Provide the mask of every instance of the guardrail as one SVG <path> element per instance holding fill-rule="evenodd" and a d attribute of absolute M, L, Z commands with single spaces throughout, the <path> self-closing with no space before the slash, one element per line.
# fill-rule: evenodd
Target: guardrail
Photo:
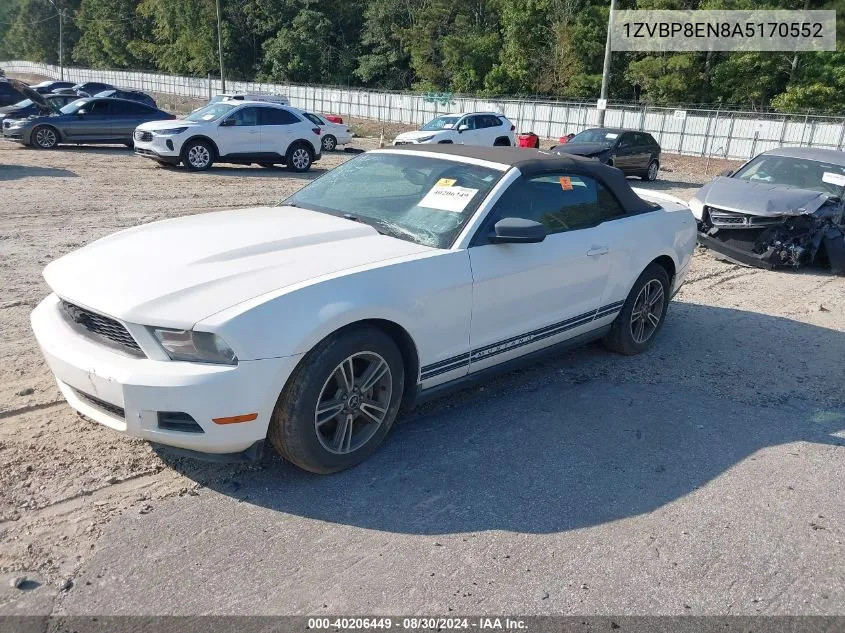
<path fill-rule="evenodd" d="M 665 152 L 720 158 L 745 160 L 763 151 L 782 146 L 801 146 L 845 150 L 845 118 L 814 115 L 765 114 L 717 109 L 678 109 L 641 105 L 608 103 L 604 125 L 651 132 Z M 598 115 L 595 102 L 555 101 L 538 99 L 488 98 L 447 93 L 425 94 L 376 91 L 357 88 L 234 81 L 227 81 L 227 90 L 273 92 L 287 95 L 294 107 L 316 111 L 404 124 L 421 125 L 438 115 L 448 112 L 479 111 L 499 111 L 512 120 L 520 132 L 533 132 L 544 138 L 555 138 L 596 126 Z M 204 99 L 223 90 L 218 79 L 177 76 L 145 72 L 64 68 L 65 78 L 72 81 L 101 81 L 128 88 Z M 0 67 L 9 72 L 33 74 L 56 78 L 60 76 L 60 67 L 27 61 L 0 61 Z"/>

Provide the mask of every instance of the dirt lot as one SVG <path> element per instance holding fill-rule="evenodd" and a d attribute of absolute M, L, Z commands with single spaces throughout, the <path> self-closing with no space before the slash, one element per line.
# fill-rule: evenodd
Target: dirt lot
<path fill-rule="evenodd" d="M 0 141 L 0 330 L 0 570 L 3 574 L 0 612 L 27 610 L 26 601 L 46 590 L 46 612 L 53 610 L 57 584 L 69 578 L 77 585 L 94 582 L 107 566 L 85 567 L 103 547 L 103 534 L 120 543 L 125 529 L 109 526 L 121 516 L 143 534 L 137 523 L 165 503 L 179 509 L 216 499 L 214 491 L 267 483 L 262 474 L 283 468 L 272 455 L 259 464 L 235 466 L 208 465 L 163 456 L 143 442 L 130 440 L 75 415 L 61 400 L 30 333 L 28 313 L 48 291 L 40 272 L 46 263 L 92 240 L 122 228 L 174 216 L 246 206 L 273 204 L 348 157 L 341 152 L 326 155 L 309 174 L 301 176 L 255 167 L 216 167 L 204 174 L 160 168 L 122 148 L 63 148 L 57 151 L 37 151 Z M 401 426 L 406 434 L 439 432 L 426 422 L 438 417 L 473 417 L 488 393 L 499 394 L 504 410 L 524 391 L 550 388 L 580 390 L 607 384 L 621 399 L 627 390 L 644 388 L 659 401 L 668 397 L 682 416 L 686 400 L 717 403 L 739 422 L 749 419 L 749 433 L 765 435 L 769 415 L 811 420 L 806 434 L 781 439 L 791 457 L 789 489 L 801 491 L 800 503 L 783 488 L 773 506 L 782 510 L 767 527 L 778 546 L 771 559 L 785 560 L 786 578 L 807 559 L 800 549 L 809 547 L 826 563 L 813 567 L 817 594 L 801 603 L 786 602 L 778 582 L 753 565 L 745 570 L 739 585 L 760 583 L 759 596 L 736 605 L 732 612 L 845 612 L 843 485 L 845 481 L 845 460 L 840 433 L 845 427 L 845 280 L 823 271 L 765 272 L 720 262 L 706 252 L 698 251 L 687 283 L 673 304 L 662 340 L 649 354 L 624 360 L 593 346 L 423 408 Z M 648 186 L 686 199 L 705 180 L 702 160 L 667 157 L 662 179 Z M 785 468 L 769 457 L 769 468 L 750 473 L 746 467 L 733 496 L 706 500 L 712 516 L 730 512 L 738 497 L 753 497 Z M 614 602 L 611 591 L 588 606 L 592 612 L 645 608 L 640 602 Z M 392 525 L 371 525 L 363 520 L 353 524 L 376 529 L 386 549 L 394 533 L 415 532 Z M 690 419 L 693 433 L 711 423 L 704 403 Z M 31 592 L 7 589 L 11 576 L 25 576 L 33 580 Z M 525 608 L 535 611 L 584 608 L 586 598 L 563 604 Z M 312 609 L 313 603 L 277 603 L 275 611 Z M 375 593 L 356 605 L 389 608 Z M 703 611 L 725 612 L 727 601 L 715 600 Z M 307 488 L 309 479 L 285 469 L 286 476 Z M 99 604 L 100 612 L 124 611 L 133 607 Z M 744 455 L 724 468 L 750 464 L 754 456 Z M 724 544 L 728 550 L 752 536 L 745 534 Z M 360 139 L 357 147 L 374 148 L 374 139 Z M 680 478 L 697 466 L 681 463 Z M 331 608 L 350 606 L 337 596 Z M 707 487 L 708 477 L 686 492 Z M 761 544 L 759 561 L 765 560 L 767 544 Z M 642 539 L 637 531 L 620 537 Z M 205 608 L 194 601 L 185 610 Z M 710 165 L 710 174 L 725 166 Z"/>

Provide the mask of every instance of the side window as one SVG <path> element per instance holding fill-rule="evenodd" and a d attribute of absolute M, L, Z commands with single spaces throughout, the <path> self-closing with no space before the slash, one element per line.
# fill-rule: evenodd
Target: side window
<path fill-rule="evenodd" d="M 89 103 L 86 107 L 89 114 L 102 115 L 108 115 L 110 112 L 110 104 L 106 101 L 96 101 L 92 103 Z"/>
<path fill-rule="evenodd" d="M 152 110 L 143 104 L 133 102 L 131 103 L 127 102 L 123 103 L 119 102 L 113 102 L 112 105 L 113 114 L 122 115 L 138 115 L 148 113 Z"/>
<path fill-rule="evenodd" d="M 586 176 L 555 173 L 525 179 L 521 178 L 512 184 L 499 200 L 491 213 L 492 217 L 488 224 L 490 229 L 500 219 L 507 217 L 525 218 L 542 223 L 549 234 L 586 228 L 623 215 L 624 211 L 611 193 L 600 183 Z"/>
<path fill-rule="evenodd" d="M 472 116 L 468 116 L 459 121 L 458 126 L 457 124 L 456 129 L 463 125 L 467 125 L 469 130 L 476 130 L 476 123 L 475 121 L 476 117 Z"/>
<path fill-rule="evenodd" d="M 229 125 L 240 126 L 257 126 L 258 124 L 259 108 L 253 107 L 245 107 L 236 111 L 227 118 L 233 122 Z"/>
<path fill-rule="evenodd" d="M 260 125 L 288 125 L 300 122 L 300 120 L 293 114 L 289 111 L 281 108 L 267 107 L 256 108 L 260 111 Z"/>
<path fill-rule="evenodd" d="M 476 129 L 485 129 L 493 126 L 491 123 L 491 117 L 487 115 L 479 115 L 475 117 L 476 121 Z"/>
<path fill-rule="evenodd" d="M 617 146 L 620 149 L 624 149 L 632 147 L 635 144 L 633 139 L 633 135 L 630 133 L 626 133 L 622 135 L 618 141 Z"/>

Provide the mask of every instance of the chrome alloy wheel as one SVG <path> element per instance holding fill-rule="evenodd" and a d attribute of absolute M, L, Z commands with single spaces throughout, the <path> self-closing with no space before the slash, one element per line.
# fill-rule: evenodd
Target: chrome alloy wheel
<path fill-rule="evenodd" d="M 188 150 L 188 160 L 193 167 L 199 169 L 205 168 L 209 163 L 211 159 L 211 156 L 208 148 L 203 145 L 195 145 Z"/>
<path fill-rule="evenodd" d="M 336 141 L 334 137 L 330 135 L 328 135 L 323 138 L 322 145 L 323 150 L 328 151 L 333 151 L 336 146 Z"/>
<path fill-rule="evenodd" d="M 307 150 L 301 147 L 294 150 L 291 156 L 291 161 L 296 168 L 302 170 L 308 167 L 310 163 L 310 157 Z"/>
<path fill-rule="evenodd" d="M 665 299 L 664 286 L 656 279 L 651 279 L 640 291 L 635 301 L 631 315 L 630 327 L 633 340 L 640 345 L 650 339 L 659 325 L 662 317 Z"/>
<path fill-rule="evenodd" d="M 648 168 L 647 177 L 650 182 L 656 180 L 659 167 L 657 161 L 652 161 Z"/>
<path fill-rule="evenodd" d="M 53 148 L 57 143 L 56 133 L 50 128 L 46 127 L 42 127 L 37 130 L 35 140 L 38 146 L 47 149 Z"/>
<path fill-rule="evenodd" d="M 368 443 L 380 428 L 386 417 L 391 400 L 393 380 L 390 368 L 384 358 L 373 352 L 359 352 L 348 357 L 335 368 L 323 385 L 315 410 L 315 427 L 320 444 L 329 452 L 339 455 L 350 454 Z"/>

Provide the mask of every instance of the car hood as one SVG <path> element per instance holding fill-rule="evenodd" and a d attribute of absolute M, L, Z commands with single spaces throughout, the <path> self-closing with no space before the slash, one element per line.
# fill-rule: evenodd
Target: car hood
<path fill-rule="evenodd" d="M 9 82 L 15 90 L 22 94 L 27 99 L 29 99 L 40 106 L 50 111 L 53 111 L 53 109 L 40 93 L 37 92 L 21 81 L 13 79 L 8 79 Z"/>
<path fill-rule="evenodd" d="M 583 156 L 592 156 L 609 150 L 610 146 L 605 143 L 574 143 L 568 142 L 555 148 L 555 153 L 560 154 L 571 154 Z"/>
<path fill-rule="evenodd" d="M 187 120 L 185 119 L 167 119 L 147 122 L 140 124 L 137 129 L 148 131 L 156 130 L 171 129 L 199 126 L 202 123 Z"/>
<path fill-rule="evenodd" d="M 414 131 L 402 133 L 396 136 L 396 140 L 417 140 L 421 138 L 428 137 L 444 133 L 450 130 L 440 130 L 438 131 Z"/>
<path fill-rule="evenodd" d="M 208 213 L 161 221 L 128 229 L 96 241 L 49 264 L 43 273 L 47 283 L 62 298 L 90 309 L 133 323 L 187 329 L 208 316 L 258 296 L 344 270 L 435 250 L 431 248 L 380 234 L 371 226 L 317 212 L 291 207 L 260 207 L 249 209 Z"/>
<path fill-rule="evenodd" d="M 746 214 L 767 217 L 775 217 L 787 215 L 799 215 L 812 214 L 825 204 L 831 196 L 816 191 L 769 184 L 762 182 L 753 182 L 727 177 L 718 177 L 711 182 L 705 185 L 693 197 L 705 205 Z"/>

